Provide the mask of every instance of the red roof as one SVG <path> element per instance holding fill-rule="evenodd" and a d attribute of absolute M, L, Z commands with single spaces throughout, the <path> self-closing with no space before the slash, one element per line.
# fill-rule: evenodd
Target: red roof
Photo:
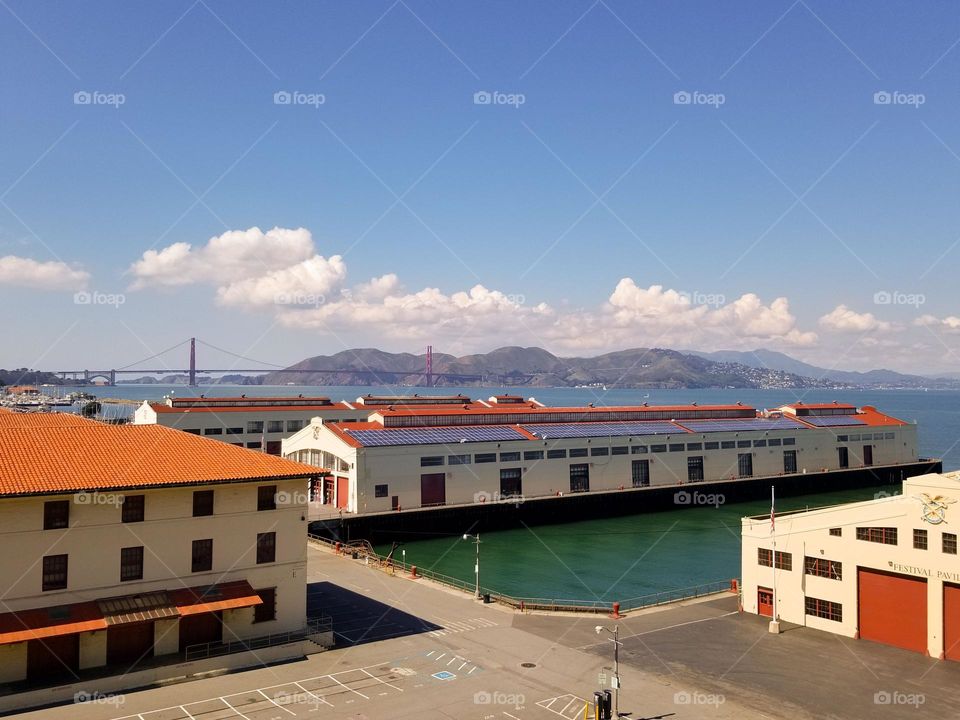
<path fill-rule="evenodd" d="M 69 493 L 83 491 L 268 479 L 288 479 L 313 476 L 323 472 L 318 468 L 157 425 L 109 425 L 61 413 L 43 414 L 0 414 L 0 495 L 24 495 L 44 493 Z"/>
<path fill-rule="evenodd" d="M 374 411 L 384 416 L 458 415 L 512 414 L 517 413 L 540 414 L 568 413 L 588 415 L 592 413 L 631 412 L 659 412 L 709 410 L 755 410 L 750 406 L 738 404 L 728 405 L 656 405 L 624 406 L 588 406 L 560 407 L 535 405 L 528 402 L 521 404 L 509 404 L 502 406 L 482 406 L 476 405 L 453 407 L 409 408 L 382 408 Z"/>
<path fill-rule="evenodd" d="M 182 414 L 202 412 L 207 413 L 254 412 L 260 411 L 283 412 L 315 412 L 352 410 L 349 406 L 343 402 L 311 405 L 307 404 L 295 405 L 262 405 L 254 404 L 234 406 L 214 406 L 172 407 L 164 403 L 156 403 L 152 402 L 148 405 L 157 413 L 173 413 Z M 275 401 L 288 400 L 291 398 L 270 398 Z"/>

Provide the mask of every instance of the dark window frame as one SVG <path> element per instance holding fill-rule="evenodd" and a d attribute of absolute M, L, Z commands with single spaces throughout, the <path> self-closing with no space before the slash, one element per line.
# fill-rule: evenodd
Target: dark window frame
<path fill-rule="evenodd" d="M 213 538 L 201 539 L 193 540 L 191 547 L 191 572 L 208 572 L 212 571 L 213 563 Z"/>
<path fill-rule="evenodd" d="M 144 575 L 144 546 L 132 546 L 120 548 L 120 582 L 126 582 L 138 580 L 142 580 Z"/>
<path fill-rule="evenodd" d="M 269 485 L 267 486 L 258 486 L 257 491 L 257 511 L 267 511 L 276 510 L 277 485 Z"/>
<path fill-rule="evenodd" d="M 69 528 L 70 507 L 71 501 L 67 500 L 57 500 L 44 502 L 43 528 L 44 530 Z"/>
<path fill-rule="evenodd" d="M 192 517 L 205 517 L 214 515 L 214 490 L 198 490 L 193 492 L 193 502 Z"/>
<path fill-rule="evenodd" d="M 69 569 L 69 556 L 65 554 L 44 556 L 42 560 L 42 592 L 50 591 L 54 590 L 67 589 L 68 585 Z"/>
<path fill-rule="evenodd" d="M 388 484 L 376 484 L 374 487 L 374 494 L 375 498 L 380 498 L 389 496 Z"/>
<path fill-rule="evenodd" d="M 144 522 L 145 517 L 145 495 L 124 495 L 121 508 L 121 522 L 126 523 Z"/>
<path fill-rule="evenodd" d="M 276 562 L 276 531 L 269 531 L 271 532 L 258 533 L 256 541 L 256 564 L 266 564 Z"/>
<path fill-rule="evenodd" d="M 253 624 L 272 621 L 276 620 L 276 587 L 255 590 L 263 602 L 254 606 L 254 613 Z"/>

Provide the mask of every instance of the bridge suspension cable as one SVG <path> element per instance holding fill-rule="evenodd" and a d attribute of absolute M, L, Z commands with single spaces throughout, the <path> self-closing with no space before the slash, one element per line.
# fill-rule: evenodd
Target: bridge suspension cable
<path fill-rule="evenodd" d="M 189 338 L 160 352 L 116 369 L 117 370 L 125 370 L 134 366 L 163 355 L 189 342 Z"/>
<path fill-rule="evenodd" d="M 201 339 L 197 339 L 197 342 L 205 346 L 220 352 L 242 360 L 268 366 L 274 368 L 283 369 L 287 366 L 272 363 L 244 356 L 219 347 L 206 342 Z"/>

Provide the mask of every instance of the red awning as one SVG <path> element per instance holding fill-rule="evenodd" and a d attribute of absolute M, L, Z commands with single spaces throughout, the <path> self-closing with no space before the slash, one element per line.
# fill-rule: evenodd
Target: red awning
<path fill-rule="evenodd" d="M 84 632 L 106 629 L 107 623 L 96 601 L 83 603 L 0 614 L 0 645 Z"/>
<path fill-rule="evenodd" d="M 181 616 L 185 616 L 231 609 L 250 607 L 262 604 L 262 600 L 247 581 L 236 581 L 214 585 L 170 591 L 170 595 Z"/>

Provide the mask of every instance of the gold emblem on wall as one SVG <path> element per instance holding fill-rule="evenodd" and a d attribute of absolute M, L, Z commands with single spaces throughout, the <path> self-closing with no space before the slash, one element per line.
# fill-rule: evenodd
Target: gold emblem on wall
<path fill-rule="evenodd" d="M 946 521 L 945 515 L 948 505 L 955 503 L 955 499 L 940 495 L 931 496 L 926 493 L 922 493 L 918 496 L 914 496 L 922 503 L 921 517 L 923 521 L 935 525 L 945 523 Z"/>

